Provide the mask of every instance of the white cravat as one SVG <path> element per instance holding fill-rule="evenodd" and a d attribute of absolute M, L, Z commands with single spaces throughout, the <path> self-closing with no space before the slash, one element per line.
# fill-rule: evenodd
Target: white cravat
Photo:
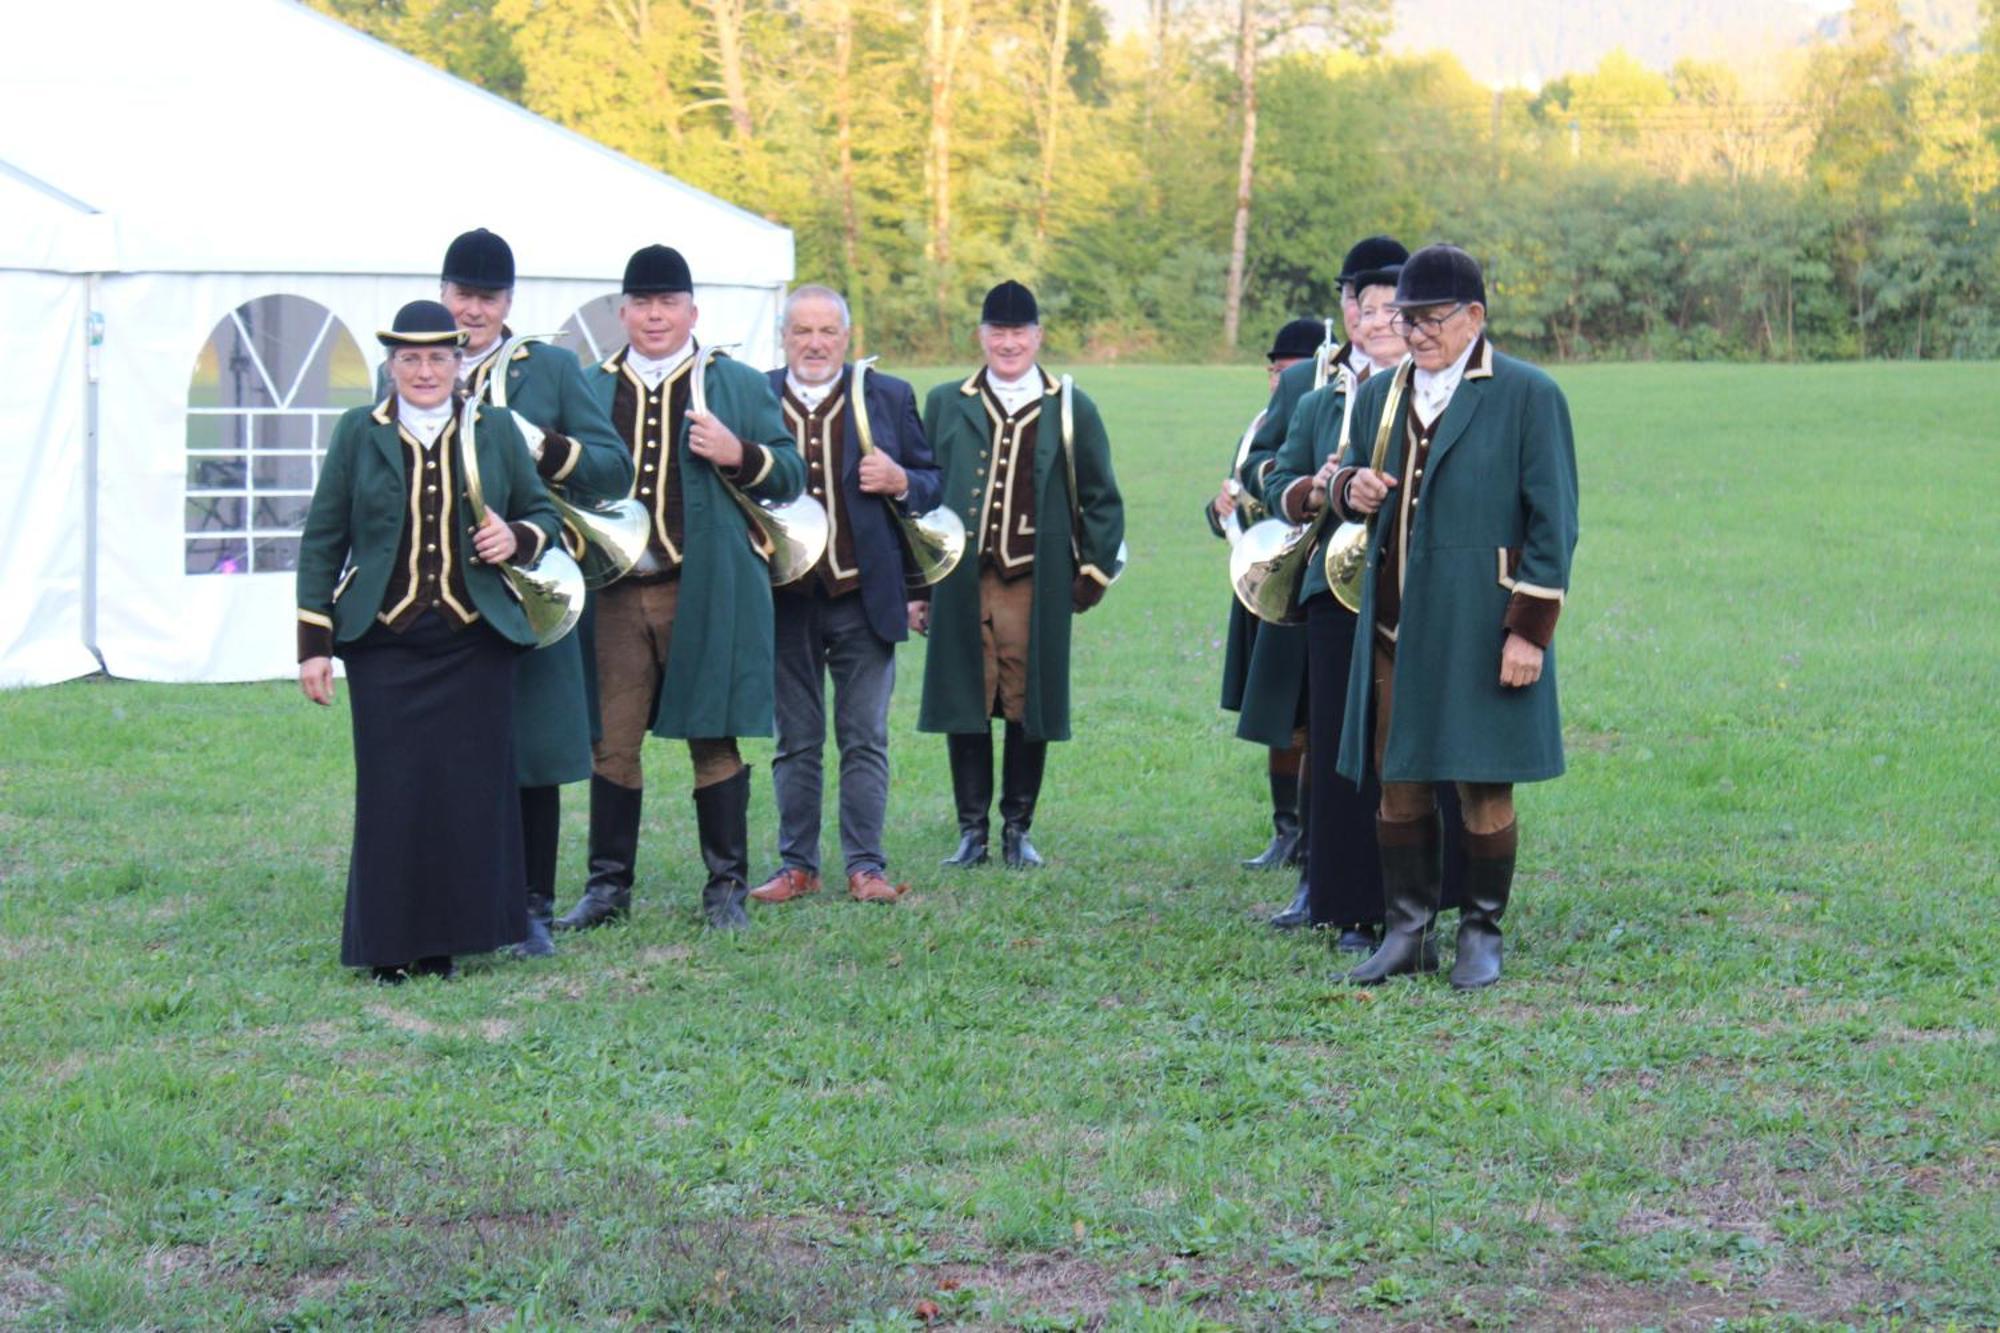
<path fill-rule="evenodd" d="M 1013 381 L 1002 380 L 989 369 L 987 373 L 989 386 L 1007 414 L 1012 416 L 1044 392 L 1044 381 L 1038 366 L 1032 366 L 1027 373 Z"/>
<path fill-rule="evenodd" d="M 420 408 L 399 394 L 397 400 L 397 418 L 401 426 L 417 439 L 427 451 L 432 447 L 453 415 L 453 402 L 449 399 L 433 408 Z"/>
<path fill-rule="evenodd" d="M 1418 368 L 1414 377 L 1415 397 L 1412 405 L 1424 427 L 1428 427 L 1443 414 L 1461 381 L 1471 355 L 1484 335 L 1476 335 L 1453 363 L 1445 369 L 1433 372 Z"/>
<path fill-rule="evenodd" d="M 1358 344 L 1351 344 L 1351 350 L 1347 360 L 1347 366 L 1354 376 L 1357 385 L 1380 369 L 1365 352 L 1361 350 Z"/>
<path fill-rule="evenodd" d="M 684 341 L 679 349 L 658 359 L 647 356 L 635 347 L 628 346 L 625 364 L 636 374 L 649 390 L 655 389 L 684 362 L 691 358 L 695 349 L 694 340 L 690 338 Z"/>
<path fill-rule="evenodd" d="M 823 383 L 815 385 L 805 383 L 788 370 L 786 379 L 788 391 L 810 412 L 817 411 L 820 406 L 838 386 L 841 378 L 838 373 Z"/>
<path fill-rule="evenodd" d="M 496 336 L 492 342 L 481 352 L 475 355 L 470 354 L 462 360 L 459 373 L 459 384 L 464 385 L 470 384 L 479 366 L 487 362 L 499 351 L 505 340 L 503 336 Z"/>

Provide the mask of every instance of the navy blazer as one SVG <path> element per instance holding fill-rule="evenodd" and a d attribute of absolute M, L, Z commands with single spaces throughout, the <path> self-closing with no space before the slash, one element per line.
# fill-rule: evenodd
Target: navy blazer
<path fill-rule="evenodd" d="M 889 508 L 897 502 L 888 497 L 863 494 L 859 485 L 860 446 L 852 410 L 844 415 L 841 505 L 853 539 L 865 614 L 871 630 L 886 643 L 907 639 L 906 551 Z M 941 478 L 919 417 L 913 388 L 907 381 L 871 369 L 864 385 L 875 445 L 899 463 L 908 474 L 908 492 L 901 506 L 912 515 L 933 510 L 941 501 Z M 783 400 L 787 371 L 781 367 L 767 372 L 774 394 Z M 842 370 L 841 393 L 851 388 L 852 364 Z"/>

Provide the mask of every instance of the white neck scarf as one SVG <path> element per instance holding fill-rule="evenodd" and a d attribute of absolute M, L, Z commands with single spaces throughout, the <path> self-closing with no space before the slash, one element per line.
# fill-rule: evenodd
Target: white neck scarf
<path fill-rule="evenodd" d="M 1038 365 L 1032 367 L 1018 379 L 1010 381 L 1002 380 L 989 368 L 987 372 L 987 383 L 1009 416 L 1016 413 L 1044 392 L 1044 381 Z"/>
<path fill-rule="evenodd" d="M 420 408 L 399 394 L 397 398 L 397 419 L 402 427 L 415 437 L 427 451 L 432 447 L 453 415 L 453 402 L 449 399 L 434 408 Z"/>
<path fill-rule="evenodd" d="M 684 341 L 679 349 L 659 359 L 650 358 L 635 347 L 628 346 L 625 364 L 638 376 L 648 389 L 655 389 L 683 363 L 691 358 L 695 350 L 695 341 L 690 337 Z"/>
<path fill-rule="evenodd" d="M 822 384 L 812 385 L 803 382 L 788 370 L 786 380 L 788 391 L 810 412 L 817 411 L 820 406 L 840 384 L 841 378 L 839 372 Z"/>
<path fill-rule="evenodd" d="M 1413 407 L 1424 426 L 1428 427 L 1439 418 L 1446 409 L 1461 381 L 1471 356 L 1483 337 L 1483 333 L 1475 336 L 1454 362 L 1443 370 L 1432 372 L 1419 368 L 1415 370 Z"/>
<path fill-rule="evenodd" d="M 483 350 L 476 354 L 468 353 L 461 363 L 459 374 L 459 384 L 464 385 L 470 384 L 479 366 L 491 360 L 505 342 L 505 335 L 496 335 L 493 341 Z"/>

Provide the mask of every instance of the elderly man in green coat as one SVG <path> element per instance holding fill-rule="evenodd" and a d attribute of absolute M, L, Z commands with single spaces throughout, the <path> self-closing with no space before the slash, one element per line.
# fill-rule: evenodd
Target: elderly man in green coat
<path fill-rule="evenodd" d="M 1387 920 L 1382 945 L 1348 977 L 1362 985 L 1438 966 L 1430 932 L 1439 903 L 1441 828 L 1432 782 L 1452 780 L 1460 793 L 1467 859 L 1452 985 L 1465 990 L 1490 985 L 1501 977 L 1501 920 L 1510 897 L 1518 844 L 1513 784 L 1554 778 L 1564 771 L 1553 635 L 1565 599 L 1578 529 L 1578 484 L 1569 411 L 1561 389 L 1541 370 L 1497 353 L 1485 336 L 1485 290 L 1479 266 L 1463 249 L 1437 244 L 1412 255 L 1399 274 L 1393 306 L 1412 358 L 1396 374 L 1373 377 L 1358 393 L 1349 448 L 1314 475 L 1313 485 L 1341 518 L 1369 520 L 1370 530 L 1338 768 L 1357 783 L 1373 767 L 1383 785 L 1378 827 Z"/>
<path fill-rule="evenodd" d="M 631 485 L 632 462 L 597 400 L 589 392 L 574 354 L 541 342 L 515 348 L 503 373 L 498 361 L 512 333 L 506 324 L 515 283 L 515 256 L 505 239 L 483 228 L 461 234 L 448 246 L 441 273 L 441 297 L 467 341 L 460 377 L 467 398 L 509 408 L 546 487 L 562 499 L 585 504 L 624 496 Z M 551 928 L 560 824 L 560 784 L 583 781 L 591 775 L 595 685 L 593 664 L 586 662 L 582 636 L 574 634 L 522 657 L 516 667 L 515 749 L 520 787 L 529 933 L 516 952 L 532 958 L 554 954 Z M 572 554 L 581 554 L 575 536 L 564 532 Z"/>
<path fill-rule="evenodd" d="M 706 356 L 692 336 L 698 313 L 689 266 L 677 250 L 656 244 L 633 253 L 625 270 L 620 315 L 629 343 L 588 373 L 590 389 L 627 445 L 636 471 L 631 493 L 652 518 L 647 550 L 631 573 L 599 593 L 594 631 L 601 718 L 592 782 L 589 877 L 582 899 L 556 924 L 564 929 L 588 928 L 624 917 L 630 909 L 643 791 L 641 751 L 645 733 L 687 741 L 694 771 L 693 798 L 706 879 L 701 902 L 708 926 L 732 930 L 747 925 L 749 772 L 735 738 L 773 732 L 774 623 L 769 566 L 739 499 L 790 501 L 803 489 L 805 469 L 764 374 L 725 357 L 705 363 L 707 412 L 696 412 L 690 396 L 698 358 Z"/>
<path fill-rule="evenodd" d="M 1003 860 L 1009 868 L 1030 868 L 1043 863 L 1029 836 L 1041 786 L 1048 742 L 1068 739 L 1071 617 L 1096 605 L 1118 572 L 1125 520 L 1104 427 L 1094 403 L 1080 392 L 1068 394 L 1037 363 L 1042 338 L 1037 303 L 1025 285 L 1007 280 L 985 297 L 979 331 L 985 366 L 966 380 L 938 385 L 928 395 L 924 424 L 943 476 L 943 499 L 957 511 L 968 530 L 968 551 L 953 572 L 911 608 L 912 627 L 929 636 L 919 730 L 946 734 L 961 841 L 945 866 L 974 866 L 988 860 L 988 813 L 993 790 L 991 717 L 1006 720 L 1002 778 Z"/>

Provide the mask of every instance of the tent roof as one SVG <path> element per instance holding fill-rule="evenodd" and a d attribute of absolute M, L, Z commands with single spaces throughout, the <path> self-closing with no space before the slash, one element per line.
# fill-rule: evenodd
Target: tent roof
<path fill-rule="evenodd" d="M 0 216 L 6 223 L 0 230 L 0 267 L 67 272 L 90 271 L 107 266 L 114 251 L 111 221 L 96 209 L 5 161 L 0 159 Z"/>
<path fill-rule="evenodd" d="M 450 237 L 481 224 L 509 238 L 522 277 L 617 281 L 630 251 L 657 240 L 682 249 L 702 285 L 776 286 L 793 276 L 792 232 L 623 156 L 288 0 L 208 0 L 194 7 L 150 0 L 100 0 L 90 4 L 14 6 L 0 22 L 0 163 L 0 267 L 51 267 L 73 271 L 434 274 Z M 49 229 L 53 203 L 84 219 L 103 211 L 84 231 L 114 245 L 34 241 L 12 235 L 17 214 Z M 441 152 L 435 180 L 414 189 L 397 178 L 399 155 L 428 144 Z M 419 123 L 439 133 L 410 135 Z"/>

